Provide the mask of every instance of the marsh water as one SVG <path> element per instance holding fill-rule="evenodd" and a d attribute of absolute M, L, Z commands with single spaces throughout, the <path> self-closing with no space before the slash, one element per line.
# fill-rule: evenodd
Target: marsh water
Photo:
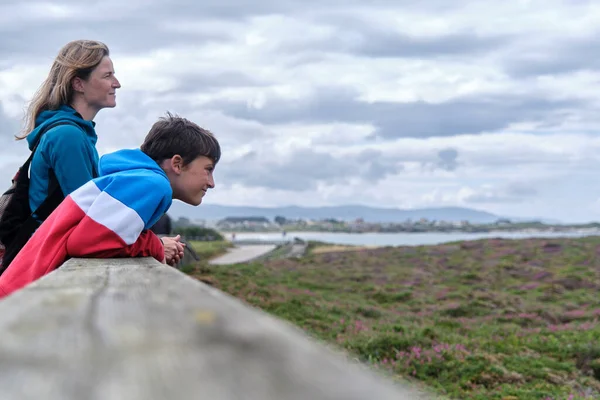
<path fill-rule="evenodd" d="M 336 244 L 374 246 L 405 246 L 432 245 L 457 241 L 496 238 L 521 239 L 526 238 L 571 238 L 600 235 L 600 230 L 575 230 L 564 232 L 538 232 L 534 231 L 504 232 L 469 233 L 459 232 L 445 233 L 437 232 L 415 233 L 344 233 L 322 232 L 288 232 L 284 235 L 280 233 L 235 233 L 236 240 L 242 240 L 247 239 L 272 241 L 287 240 L 297 237 L 304 240 L 319 241 Z M 232 233 L 225 233 L 226 239 L 232 239 Z"/>

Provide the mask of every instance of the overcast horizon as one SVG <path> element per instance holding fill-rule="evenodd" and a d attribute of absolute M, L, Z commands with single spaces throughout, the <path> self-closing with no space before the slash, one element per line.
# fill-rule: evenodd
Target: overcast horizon
<path fill-rule="evenodd" d="M 260 206 L 324 206 L 358 204 L 374 207 L 416 208 L 460 206 L 512 217 L 537 217 L 570 222 L 600 221 L 600 181 L 593 178 L 600 165 L 600 104 L 598 94 L 600 75 L 600 4 L 579 0 L 567 2 L 553 0 L 471 1 L 371 1 L 266 1 L 246 2 L 136 1 L 72 1 L 23 2 L 0 0 L 0 139 L 0 193 L 8 188 L 12 176 L 29 154 L 24 142 L 12 139 L 20 128 L 25 106 L 46 75 L 60 47 L 74 39 L 94 39 L 107 43 L 122 88 L 117 93 L 117 108 L 101 110 L 96 118 L 99 154 L 139 146 L 153 122 L 170 110 L 214 132 L 222 144 L 223 157 L 215 172 L 216 186 L 205 198 L 205 204 Z"/>

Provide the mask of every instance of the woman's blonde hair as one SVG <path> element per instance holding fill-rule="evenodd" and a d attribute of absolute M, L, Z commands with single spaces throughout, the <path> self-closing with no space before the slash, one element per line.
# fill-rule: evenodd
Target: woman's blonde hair
<path fill-rule="evenodd" d="M 23 136 L 17 136 L 17 140 L 24 139 L 35 127 L 36 119 L 42 111 L 58 109 L 62 105 L 67 105 L 71 103 L 73 96 L 72 80 L 76 77 L 86 80 L 94 68 L 101 62 L 104 57 L 109 55 L 109 48 L 103 42 L 88 40 L 78 40 L 67 43 L 61 50 L 54 61 L 48 76 L 35 94 L 28 107 L 25 117 L 24 132 Z"/>

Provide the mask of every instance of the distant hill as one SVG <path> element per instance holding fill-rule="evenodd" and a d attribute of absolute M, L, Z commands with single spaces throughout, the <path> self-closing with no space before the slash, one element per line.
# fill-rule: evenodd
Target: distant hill
<path fill-rule="evenodd" d="M 460 221 L 464 220 L 474 223 L 482 223 L 493 222 L 502 217 L 487 212 L 469 208 L 453 207 L 410 209 L 378 208 L 355 205 L 334 206 L 326 207 L 304 207 L 294 206 L 269 208 L 265 207 L 232 206 L 214 205 L 202 205 L 198 207 L 189 206 L 178 201 L 174 201 L 169 213 L 173 218 L 186 217 L 192 219 L 219 220 L 228 217 L 265 217 L 271 220 L 277 216 L 294 219 L 319 219 L 334 218 L 340 220 L 353 220 L 360 217 L 369 222 L 402 222 L 409 219 L 414 221 L 423 218 L 431 220 Z"/>

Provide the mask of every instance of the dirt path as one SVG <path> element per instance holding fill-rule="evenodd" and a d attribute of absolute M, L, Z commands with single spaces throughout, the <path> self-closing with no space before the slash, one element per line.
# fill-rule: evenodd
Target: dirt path
<path fill-rule="evenodd" d="M 241 245 L 233 247 L 225 254 L 209 261 L 210 264 L 217 265 L 226 265 L 247 262 L 255 258 L 263 255 L 271 251 L 276 248 L 276 245 Z"/>

